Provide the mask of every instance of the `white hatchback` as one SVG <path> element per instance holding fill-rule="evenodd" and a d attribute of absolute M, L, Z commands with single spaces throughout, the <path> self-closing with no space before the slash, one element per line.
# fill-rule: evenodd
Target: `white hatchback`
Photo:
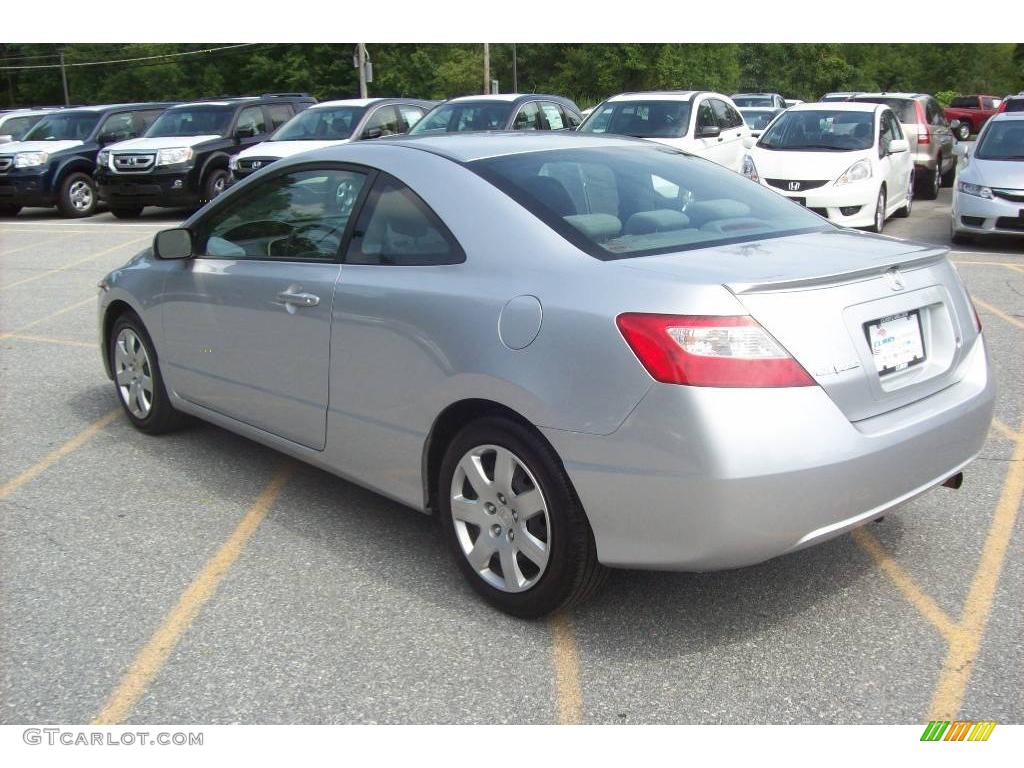
<path fill-rule="evenodd" d="M 913 202 L 914 164 L 898 119 L 888 106 L 873 103 L 835 102 L 796 105 L 772 122 L 756 142 L 747 139 L 749 150 L 743 161 L 742 174 L 804 205 L 839 225 L 868 228 L 879 233 L 890 216 L 909 216 Z"/>
<path fill-rule="evenodd" d="M 642 138 L 668 145 L 713 161 L 734 171 L 740 171 L 744 153 L 743 139 L 750 137 L 750 129 L 730 98 L 720 93 L 701 91 L 667 91 L 618 94 L 597 106 L 578 130 L 583 133 L 624 135 Z"/>

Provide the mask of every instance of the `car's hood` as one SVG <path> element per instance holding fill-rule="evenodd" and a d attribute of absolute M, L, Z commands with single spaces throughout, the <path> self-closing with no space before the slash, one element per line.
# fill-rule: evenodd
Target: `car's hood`
<path fill-rule="evenodd" d="M 291 156 L 305 151 L 309 151 L 326 147 L 347 144 L 350 140 L 318 140 L 284 141 L 266 141 L 248 148 L 239 153 L 238 157 L 273 157 L 282 158 Z"/>
<path fill-rule="evenodd" d="M 9 154 L 19 152 L 25 152 L 44 151 L 51 154 L 78 146 L 84 143 L 79 140 L 55 140 L 51 141 L 25 141 L 11 142 L 3 144 L 1 151 L 5 154 Z"/>
<path fill-rule="evenodd" d="M 966 166 L 961 169 L 960 178 L 965 181 L 991 187 L 1013 189 L 1024 189 L 1024 161 L 988 160 L 980 160 L 973 157 Z"/>
<path fill-rule="evenodd" d="M 115 143 L 107 146 L 106 149 L 115 151 L 124 150 L 138 151 L 147 150 L 155 150 L 169 148 L 190 147 L 200 143 L 221 138 L 219 135 L 201 135 L 199 136 L 137 138 Z"/>
<path fill-rule="evenodd" d="M 748 151 L 761 178 L 800 180 L 825 180 L 834 181 L 858 160 L 871 156 L 873 150 L 863 150 L 838 152 L 828 151 L 791 151 L 769 150 L 755 146 Z"/>

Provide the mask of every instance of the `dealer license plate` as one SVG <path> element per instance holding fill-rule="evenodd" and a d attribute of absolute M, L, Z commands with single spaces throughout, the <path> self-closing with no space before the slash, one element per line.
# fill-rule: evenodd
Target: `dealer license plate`
<path fill-rule="evenodd" d="M 865 323 L 864 328 L 877 370 L 880 375 L 893 373 L 924 362 L 925 355 L 919 310 L 912 311 L 887 317 Z"/>

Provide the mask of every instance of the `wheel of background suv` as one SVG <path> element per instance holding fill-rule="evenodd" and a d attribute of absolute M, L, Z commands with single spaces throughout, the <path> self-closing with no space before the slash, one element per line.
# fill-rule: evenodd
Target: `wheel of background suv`
<path fill-rule="evenodd" d="M 110 213 L 115 217 L 121 219 L 134 219 L 139 217 L 143 210 L 143 206 L 135 206 L 131 207 L 124 207 L 110 208 Z"/>
<path fill-rule="evenodd" d="M 950 165 L 949 169 L 942 174 L 941 181 L 941 186 L 948 188 L 953 186 L 955 179 L 957 164 L 955 160 Z"/>
<path fill-rule="evenodd" d="M 97 196 L 94 182 L 89 175 L 79 172 L 75 172 L 68 175 L 61 184 L 57 202 L 58 209 L 63 216 L 67 217 L 78 218 L 90 216 L 96 211 L 97 203 Z"/>
<path fill-rule="evenodd" d="M 0 216 L 7 217 L 13 217 L 17 215 L 21 210 L 21 206 L 15 205 L 0 205 Z"/>
<path fill-rule="evenodd" d="M 132 312 L 125 312 L 114 323 L 108 341 L 108 351 L 118 398 L 132 424 L 141 431 L 151 434 L 159 434 L 176 429 L 184 423 L 185 417 L 171 405 L 163 383 L 154 348 L 146 330 L 139 317 Z"/>
<path fill-rule="evenodd" d="M 229 174 L 227 170 L 221 169 L 213 169 L 207 176 L 204 184 L 203 195 L 203 202 L 209 202 L 215 198 L 224 191 L 229 179 Z"/>
<path fill-rule="evenodd" d="M 938 197 L 941 184 L 941 156 L 937 161 L 936 169 L 931 171 L 922 172 L 921 185 L 919 192 L 921 199 L 933 200 Z"/>
<path fill-rule="evenodd" d="M 523 426 L 506 418 L 490 417 L 472 422 L 459 432 L 448 447 L 440 469 L 438 489 L 440 519 L 457 564 L 475 591 L 496 607 L 520 618 L 537 618 L 588 598 L 602 583 L 607 570 L 598 562 L 594 537 L 583 510 L 553 449 Z"/>
<path fill-rule="evenodd" d="M 961 124 L 957 127 L 956 131 L 956 135 L 958 139 L 963 140 L 967 140 L 971 133 L 971 125 L 967 122 L 961 122 Z"/>
<path fill-rule="evenodd" d="M 873 224 L 868 230 L 875 233 L 882 233 L 886 218 L 886 208 L 887 200 L 886 191 L 884 185 L 880 190 L 876 205 Z"/>
<path fill-rule="evenodd" d="M 910 216 L 912 211 L 913 200 L 915 189 L 914 173 L 911 172 L 908 185 L 906 204 L 894 212 L 894 217 L 902 218 L 906 218 Z"/>

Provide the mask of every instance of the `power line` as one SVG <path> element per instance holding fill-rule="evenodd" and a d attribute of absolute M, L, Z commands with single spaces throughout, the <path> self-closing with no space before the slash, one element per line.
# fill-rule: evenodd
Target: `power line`
<path fill-rule="evenodd" d="M 60 56 L 57 52 L 52 54 L 31 54 L 33 55 L 26 54 L 6 56 L 0 56 L 0 61 L 14 61 L 30 59 L 57 58 Z"/>
<path fill-rule="evenodd" d="M 259 45 L 259 43 L 247 43 L 243 44 L 236 44 L 185 52 L 164 54 L 149 56 L 110 60 L 85 62 L 70 62 L 62 65 L 68 67 L 83 67 L 146 61 L 151 61 L 157 59 L 166 59 L 178 57 L 213 53 L 219 51 Z M 56 69 L 61 68 L 62 64 L 56 64 L 7 66 L 0 66 L 0 70 L 22 70 L 45 69 Z"/>

